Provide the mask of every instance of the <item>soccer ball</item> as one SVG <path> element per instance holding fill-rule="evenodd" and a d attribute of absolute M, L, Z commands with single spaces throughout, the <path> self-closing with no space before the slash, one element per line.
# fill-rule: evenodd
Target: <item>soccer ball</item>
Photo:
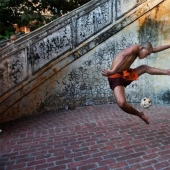
<path fill-rule="evenodd" d="M 141 107 L 148 108 L 152 105 L 151 101 L 148 97 L 144 97 L 141 101 L 141 105 L 140 103 Z"/>

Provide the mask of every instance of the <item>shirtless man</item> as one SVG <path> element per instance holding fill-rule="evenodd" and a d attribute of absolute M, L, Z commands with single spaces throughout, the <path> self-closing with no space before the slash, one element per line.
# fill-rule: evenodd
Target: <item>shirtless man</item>
<path fill-rule="evenodd" d="M 142 119 L 146 124 L 149 124 L 149 120 L 148 117 L 146 117 L 144 113 L 138 111 L 129 104 L 126 101 L 125 94 L 125 90 L 124 88 L 143 74 L 146 73 L 153 75 L 170 75 L 170 69 L 166 70 L 152 67 L 146 65 L 142 65 L 134 69 L 129 68 L 138 56 L 139 59 L 143 59 L 145 58 L 152 53 L 154 53 L 162 51 L 166 49 L 170 48 L 170 45 L 158 46 L 153 48 L 151 43 L 150 42 L 146 42 L 141 45 L 132 45 L 123 50 L 119 53 L 117 55 L 114 59 L 111 66 L 110 70 L 106 69 L 102 70 L 102 75 L 108 77 L 108 82 L 109 80 L 110 87 L 113 91 L 116 101 L 119 107 L 124 111 L 129 114 L 135 115 Z"/>

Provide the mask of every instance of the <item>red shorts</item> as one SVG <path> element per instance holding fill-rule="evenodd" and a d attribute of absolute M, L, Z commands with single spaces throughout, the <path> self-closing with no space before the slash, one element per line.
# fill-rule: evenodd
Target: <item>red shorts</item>
<path fill-rule="evenodd" d="M 120 77 L 116 78 L 108 78 L 109 84 L 111 89 L 114 90 L 114 88 L 118 86 L 122 86 L 126 87 L 128 85 L 132 82 L 134 81 L 132 80 L 128 80 L 121 78 L 123 77 Z"/>
<path fill-rule="evenodd" d="M 134 69 L 129 68 L 131 69 L 127 70 L 126 70 L 121 73 L 117 73 L 108 77 L 109 84 L 111 89 L 114 90 L 115 87 L 118 86 L 123 86 L 125 87 L 135 80 L 137 80 L 138 76 Z"/>

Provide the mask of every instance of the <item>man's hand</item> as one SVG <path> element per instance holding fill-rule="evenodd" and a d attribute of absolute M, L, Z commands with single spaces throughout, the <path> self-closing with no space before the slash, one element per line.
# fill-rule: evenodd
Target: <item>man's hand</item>
<path fill-rule="evenodd" d="M 113 74 L 112 71 L 113 70 L 108 70 L 104 69 L 103 71 L 102 69 L 102 75 L 107 77 Z"/>

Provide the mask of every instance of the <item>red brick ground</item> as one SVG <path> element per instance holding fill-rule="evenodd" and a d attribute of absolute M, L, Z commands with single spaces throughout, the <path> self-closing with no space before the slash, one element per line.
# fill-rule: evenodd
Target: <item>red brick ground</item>
<path fill-rule="evenodd" d="M 114 104 L 106 105 L 90 106 L 78 108 L 74 110 L 59 111 L 42 114 L 43 115 L 32 116 L 5 123 L 1 125 L 2 133 L 0 133 L 0 170 L 83 170 L 166 170 L 170 170 L 170 106 L 166 105 L 162 105 L 152 106 L 149 110 L 145 110 L 151 121 L 150 125 L 147 125 L 137 117 L 124 113 Z M 142 110 L 138 103 L 133 106 L 141 110 Z"/>

